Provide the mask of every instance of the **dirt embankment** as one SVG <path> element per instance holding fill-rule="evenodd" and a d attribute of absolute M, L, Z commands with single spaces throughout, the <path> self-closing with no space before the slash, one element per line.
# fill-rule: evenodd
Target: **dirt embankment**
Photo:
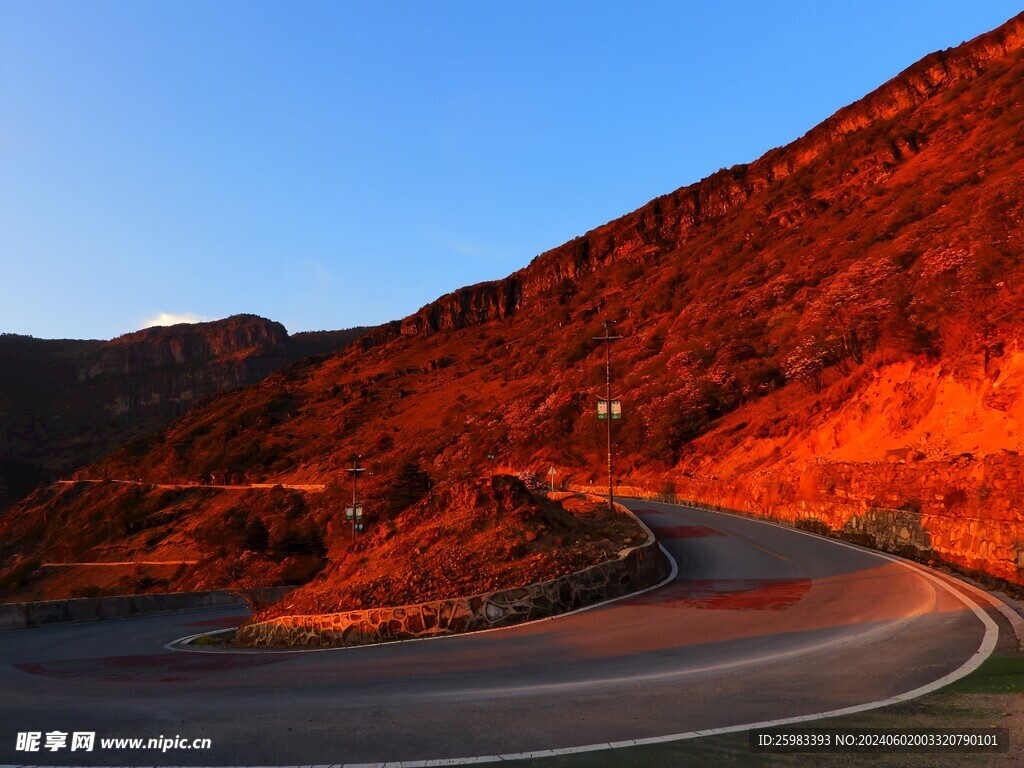
<path fill-rule="evenodd" d="M 332 488 L 314 495 L 283 489 L 224 491 L 197 488 L 166 490 L 112 483 L 76 485 L 37 492 L 36 500 L 46 511 L 45 525 L 16 533 L 34 546 L 18 555 L 8 546 L 9 565 L 0 572 L 0 598 L 5 602 L 121 594 L 230 588 L 241 589 L 282 584 L 301 585 L 286 603 L 267 614 L 336 611 L 378 605 L 396 605 L 514 587 L 550 579 L 615 557 L 622 548 L 641 544 L 646 535 L 631 518 L 579 497 L 553 501 L 508 475 L 476 480 L 445 483 L 391 503 L 405 507 L 389 513 L 385 498 L 368 500 L 367 532 L 353 542 L 344 515 L 347 489 Z M 84 529 L 74 530 L 65 523 L 100 505 L 105 510 Z"/>
<path fill-rule="evenodd" d="M 528 489 L 514 477 L 500 475 L 487 480 L 450 485 L 440 488 L 396 517 L 380 525 L 354 546 L 352 552 L 295 593 L 282 605 L 272 607 L 259 618 L 288 613 L 322 613 L 384 605 L 399 605 L 464 596 L 548 580 L 616 557 L 621 549 L 643 543 L 647 536 L 634 520 L 619 512 L 610 512 L 606 505 L 575 496 L 556 502 Z"/>

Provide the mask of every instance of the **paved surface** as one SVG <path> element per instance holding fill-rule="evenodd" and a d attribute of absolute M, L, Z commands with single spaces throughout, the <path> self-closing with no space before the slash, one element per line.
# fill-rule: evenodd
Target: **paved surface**
<path fill-rule="evenodd" d="M 236 623 L 239 611 L 208 612 L 0 633 L 0 764 L 290 765 L 435 758 L 510 753 L 639 738 L 810 714 L 884 699 L 930 683 L 962 665 L 981 645 L 985 627 L 971 611 L 925 576 L 866 552 L 751 520 L 692 509 L 631 502 L 679 563 L 678 578 L 660 589 L 596 609 L 507 630 L 436 640 L 319 652 L 233 654 L 172 651 L 163 646 L 178 637 Z M 14 751 L 16 731 L 97 731 L 97 737 L 210 737 L 213 747 L 206 751 L 103 750 L 33 754 Z"/>

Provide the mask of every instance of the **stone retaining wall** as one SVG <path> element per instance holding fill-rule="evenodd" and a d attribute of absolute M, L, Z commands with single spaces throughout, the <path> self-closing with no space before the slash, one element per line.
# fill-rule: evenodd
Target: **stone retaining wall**
<path fill-rule="evenodd" d="M 1008 454 L 978 458 L 965 455 L 949 461 L 916 461 L 910 456 L 881 463 L 844 463 L 822 462 L 780 472 L 767 472 L 732 478 L 669 477 L 646 485 L 642 480 L 616 490 L 624 496 L 663 500 L 737 512 L 840 537 L 884 551 L 925 560 L 940 560 L 963 570 L 1018 585 L 1024 584 L 1024 463 L 1018 456 Z M 597 486 L 571 486 L 576 491 L 601 491 Z"/>
<path fill-rule="evenodd" d="M 839 506 L 847 507 L 851 505 L 823 504 L 814 509 L 804 505 L 795 516 L 778 516 L 774 514 L 753 512 L 707 501 L 709 497 L 721 501 L 720 497 L 709 495 L 700 500 L 682 498 L 678 496 L 666 497 L 664 493 L 655 493 L 641 486 L 624 486 L 617 491 L 625 497 L 663 501 L 701 509 L 726 512 L 786 525 L 825 535 L 839 534 L 841 538 L 876 549 L 918 559 L 926 559 L 934 555 L 931 537 L 922 523 L 922 515 L 911 510 L 891 509 L 879 507 L 861 507 L 838 510 Z M 575 486 L 580 493 L 589 491 L 591 486 Z"/>
<path fill-rule="evenodd" d="M 545 582 L 466 597 L 426 602 L 418 604 L 317 615 L 286 616 L 243 627 L 238 632 L 238 642 L 254 646 L 347 646 L 460 633 L 506 626 L 557 615 L 574 609 L 631 593 L 657 584 L 669 573 L 670 567 L 649 529 L 638 520 L 649 540 L 643 545 L 622 550 L 617 558 Z"/>
<path fill-rule="evenodd" d="M 164 593 L 0 604 L 0 631 L 21 629 L 58 624 L 77 623 L 206 609 L 242 607 L 247 604 L 239 593 L 227 591 Z M 256 600 L 265 603 L 276 602 L 295 587 L 270 587 L 248 590 Z"/>

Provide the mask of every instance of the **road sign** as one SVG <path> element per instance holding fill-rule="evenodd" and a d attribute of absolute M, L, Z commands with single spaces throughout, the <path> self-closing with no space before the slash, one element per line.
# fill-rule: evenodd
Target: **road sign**
<path fill-rule="evenodd" d="M 348 506 L 345 510 L 347 520 L 353 520 L 353 516 L 357 520 L 361 520 L 363 517 L 363 507 L 361 506 L 351 507 L 353 506 Z"/>
<path fill-rule="evenodd" d="M 607 401 L 603 399 L 599 399 L 597 402 L 597 416 L 599 420 L 606 420 L 608 417 L 608 406 Z M 616 399 L 611 401 L 611 419 L 621 419 L 621 401 Z"/>

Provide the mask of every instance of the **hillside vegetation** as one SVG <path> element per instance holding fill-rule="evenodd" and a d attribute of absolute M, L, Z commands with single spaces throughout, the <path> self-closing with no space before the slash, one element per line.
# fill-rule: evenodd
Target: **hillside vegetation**
<path fill-rule="evenodd" d="M 593 414 L 603 383 L 603 356 L 593 339 L 607 318 L 624 338 L 614 346 L 615 389 L 626 414 L 616 429 L 620 481 L 636 487 L 708 495 L 771 512 L 772 505 L 843 504 L 901 507 L 919 514 L 942 558 L 1020 582 L 1022 473 L 1018 455 L 1024 445 L 1022 314 L 1024 299 L 1024 15 L 956 49 L 931 55 L 789 145 L 664 196 L 539 257 L 505 280 L 465 288 L 370 334 L 337 355 L 291 366 L 248 389 L 216 396 L 143 446 L 121 452 L 89 468 L 95 476 L 175 480 L 225 472 L 245 479 L 345 483 L 343 468 L 358 453 L 374 472 L 365 488 L 376 531 L 399 520 L 388 500 L 402 467 L 414 462 L 439 483 L 458 483 L 503 469 L 543 474 L 555 464 L 559 482 L 602 482 L 603 426 Z M 6 553 L 33 548 L 45 509 L 55 515 L 65 502 L 41 492 L 0 521 Z M 327 535 L 328 568 L 344 568 L 345 538 Z M 198 500 L 186 519 L 211 515 L 215 503 Z M 443 518 L 446 509 L 436 504 L 422 510 Z M 878 476 L 878 483 L 860 488 L 858 478 Z M 87 506 L 74 515 L 99 514 Z"/>

